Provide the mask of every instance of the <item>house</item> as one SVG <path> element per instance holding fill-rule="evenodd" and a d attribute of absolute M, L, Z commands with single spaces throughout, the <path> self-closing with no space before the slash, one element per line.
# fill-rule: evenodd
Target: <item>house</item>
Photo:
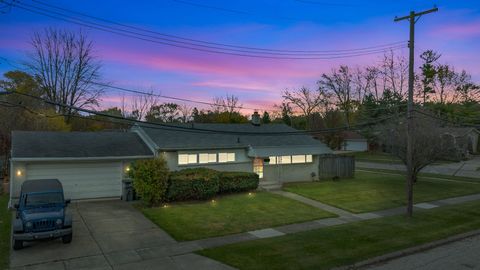
<path fill-rule="evenodd" d="M 12 156 L 10 162 L 11 178 L 10 185 L 11 197 L 17 197 L 22 181 L 33 179 L 58 178 L 63 184 L 67 197 L 74 199 L 83 199 L 113 197 L 120 197 L 122 190 L 122 181 L 127 178 L 126 174 L 132 161 L 157 156 L 164 156 L 170 170 L 180 170 L 186 168 L 206 167 L 222 171 L 237 171 L 254 172 L 258 174 L 262 183 L 301 181 L 313 180 L 318 174 L 319 155 L 332 153 L 327 146 L 309 136 L 283 124 L 273 124 L 263 125 L 247 123 L 245 124 L 183 124 L 135 126 L 128 132 L 28 132 L 18 131 L 12 133 Z M 288 132 L 287 135 L 277 133 Z"/>
<path fill-rule="evenodd" d="M 348 131 L 342 131 L 343 142 L 341 150 L 346 151 L 368 151 L 368 142 L 366 138 L 359 133 L 355 131 L 346 130 Z"/>
<path fill-rule="evenodd" d="M 466 158 L 470 154 L 475 154 L 479 153 L 479 142 L 480 132 L 477 128 L 454 127 L 450 127 L 448 128 L 444 128 L 440 131 L 443 133 L 444 141 L 450 142 L 457 150 L 457 151 L 462 153 Z"/>

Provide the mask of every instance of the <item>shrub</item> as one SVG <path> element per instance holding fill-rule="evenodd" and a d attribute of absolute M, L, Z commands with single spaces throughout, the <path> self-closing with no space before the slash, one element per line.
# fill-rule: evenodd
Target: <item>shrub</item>
<path fill-rule="evenodd" d="M 205 168 L 195 168 L 191 169 L 186 169 L 172 173 L 170 177 L 169 185 L 167 193 L 167 197 L 169 201 L 196 200 L 203 200 L 211 198 L 219 192 L 219 187 L 218 172 L 214 170 Z"/>
<path fill-rule="evenodd" d="M 136 192 L 144 203 L 149 206 L 154 206 L 159 204 L 166 199 L 166 192 L 168 187 L 169 171 L 166 161 L 162 158 L 154 158 L 156 159 L 140 160 L 134 162 L 130 171 L 129 170 L 129 175 L 133 180 L 133 186 Z"/>
<path fill-rule="evenodd" d="M 246 191 L 253 190 L 258 188 L 259 181 L 259 177 L 256 173 L 244 172 L 218 172 L 219 180 L 219 193 L 226 193 L 241 192 Z"/>

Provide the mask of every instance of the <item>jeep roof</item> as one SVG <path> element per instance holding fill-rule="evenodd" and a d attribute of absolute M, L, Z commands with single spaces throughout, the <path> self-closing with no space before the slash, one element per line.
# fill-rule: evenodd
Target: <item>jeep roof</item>
<path fill-rule="evenodd" d="M 53 192 L 57 191 L 59 192 L 63 192 L 63 189 L 61 184 L 59 180 L 55 179 L 41 179 L 37 180 L 28 180 L 22 183 L 21 191 L 25 193 L 36 192 Z"/>

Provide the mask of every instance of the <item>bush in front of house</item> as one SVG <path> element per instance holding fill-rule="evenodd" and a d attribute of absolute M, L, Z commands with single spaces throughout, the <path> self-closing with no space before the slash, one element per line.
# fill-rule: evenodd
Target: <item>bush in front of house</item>
<path fill-rule="evenodd" d="M 166 161 L 160 157 L 159 158 L 144 160 L 138 160 L 133 163 L 129 172 L 129 177 L 133 179 L 133 186 L 136 192 L 147 206 L 154 206 L 158 205 L 166 199 L 166 194 L 168 186 L 169 175 L 170 173 Z"/>
<path fill-rule="evenodd" d="M 219 182 L 219 193 L 227 193 L 242 192 L 247 191 L 254 190 L 258 188 L 259 181 L 259 177 L 256 173 L 246 172 L 218 172 Z"/>
<path fill-rule="evenodd" d="M 170 201 L 199 200 L 203 200 L 211 198 L 217 194 L 219 190 L 219 183 L 218 172 L 214 170 L 205 168 L 191 168 L 171 173 L 167 195 L 167 199 Z"/>

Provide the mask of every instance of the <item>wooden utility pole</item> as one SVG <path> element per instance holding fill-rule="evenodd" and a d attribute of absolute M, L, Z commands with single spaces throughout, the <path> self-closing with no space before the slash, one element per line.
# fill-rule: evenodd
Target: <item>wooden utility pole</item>
<path fill-rule="evenodd" d="M 413 114 L 413 105 L 414 83 L 414 57 L 415 55 L 414 50 L 415 28 L 415 24 L 421 16 L 438 11 L 438 8 L 435 8 L 417 13 L 415 11 L 411 11 L 409 15 L 401 17 L 395 17 L 394 21 L 396 22 L 404 20 L 409 20 L 410 24 L 409 53 L 409 74 L 408 97 L 407 120 L 407 175 L 406 184 L 407 206 L 407 214 L 410 218 L 413 213 L 413 189 L 414 179 L 413 156 L 414 147 L 413 124 L 414 119 Z"/>

